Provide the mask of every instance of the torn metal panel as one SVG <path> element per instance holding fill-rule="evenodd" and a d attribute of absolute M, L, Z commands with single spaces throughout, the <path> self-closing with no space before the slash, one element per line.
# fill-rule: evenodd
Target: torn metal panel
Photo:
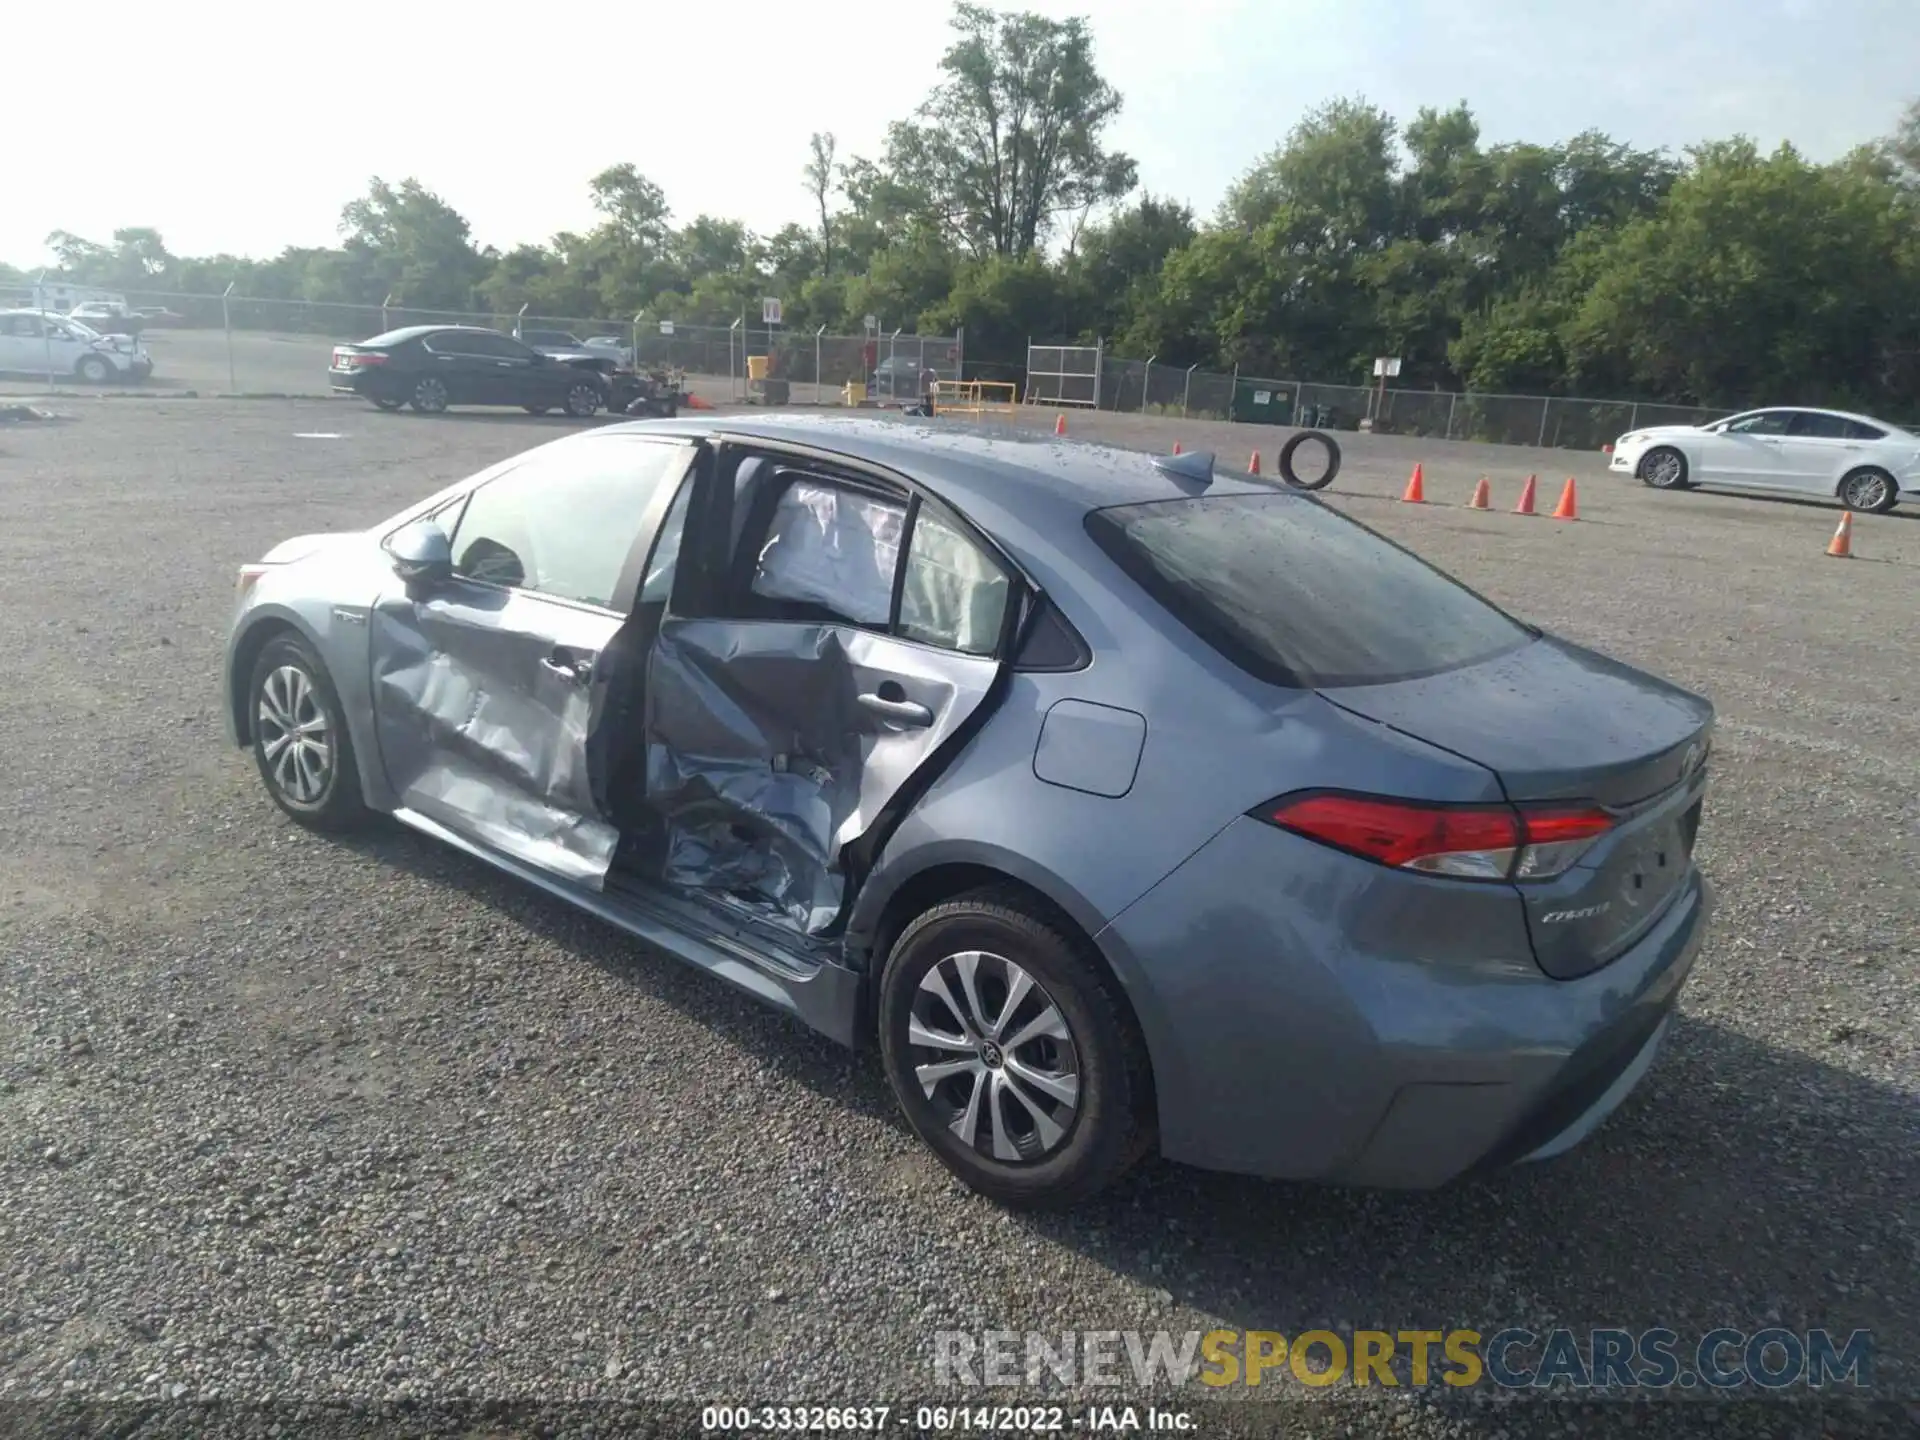
<path fill-rule="evenodd" d="M 669 827 L 662 879 L 683 886 L 724 890 L 763 906 L 796 931 L 817 936 L 835 922 L 845 897 L 844 849 L 868 830 L 885 805 L 983 700 L 998 668 L 992 659 L 949 654 L 855 628 L 821 623 L 669 619 L 661 628 L 649 664 L 646 692 L 647 799 Z M 901 709 L 922 711 L 923 719 L 897 719 Z"/>
<path fill-rule="evenodd" d="M 601 816 L 587 759 L 593 688 L 584 678 L 619 624 L 614 617 L 474 585 L 418 601 L 401 594 L 383 599 L 375 609 L 370 635 L 374 705 L 383 766 L 402 804 L 467 836 L 578 884 L 600 885 L 613 854 L 618 832 Z"/>

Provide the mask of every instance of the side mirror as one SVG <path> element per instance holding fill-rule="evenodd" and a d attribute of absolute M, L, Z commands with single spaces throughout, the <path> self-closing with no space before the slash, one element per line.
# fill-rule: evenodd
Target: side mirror
<path fill-rule="evenodd" d="M 451 539 L 436 521 L 426 520 L 409 525 L 388 538 L 383 545 L 392 562 L 395 573 L 409 585 L 438 583 L 452 577 Z"/>

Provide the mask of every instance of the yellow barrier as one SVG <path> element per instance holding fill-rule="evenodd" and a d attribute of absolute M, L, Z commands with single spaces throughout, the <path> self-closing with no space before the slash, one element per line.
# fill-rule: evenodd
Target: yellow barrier
<path fill-rule="evenodd" d="M 937 380 L 933 387 L 933 408 L 935 414 L 987 415 L 1012 415 L 1016 408 L 1017 388 L 1013 382 Z"/>

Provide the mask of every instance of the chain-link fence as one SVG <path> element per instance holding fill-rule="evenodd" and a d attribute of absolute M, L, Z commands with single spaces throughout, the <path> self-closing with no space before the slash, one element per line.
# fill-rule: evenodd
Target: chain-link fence
<path fill-rule="evenodd" d="M 731 326 L 689 325 L 663 321 L 439 310 L 396 304 L 358 305 L 251 296 L 122 291 L 112 300 L 92 299 L 58 322 L 60 344 L 42 336 L 29 346 L 0 332 L 0 381 L 10 375 L 58 385 L 93 383 L 79 367 L 88 332 L 105 332 L 118 354 L 142 359 L 104 381 L 132 379 L 150 363 L 149 388 L 217 393 L 306 396 L 330 393 L 332 349 L 412 325 L 473 325 L 518 335 L 541 350 L 579 346 L 605 352 L 622 364 L 685 371 L 690 390 L 713 402 L 749 399 L 749 359 L 764 355 L 767 376 L 785 381 L 787 398 L 794 403 L 838 403 L 850 382 L 884 403 L 918 399 L 936 379 L 959 380 L 963 369 L 963 337 L 905 334 L 833 335 L 737 322 Z M 0 291 L 0 308 L 36 308 L 31 286 Z"/>
<path fill-rule="evenodd" d="M 1353 430 L 1364 424 L 1374 432 L 1552 448 L 1596 449 L 1637 427 L 1661 424 L 1700 424 L 1733 411 L 1646 402 L 1405 389 L 1333 384 L 1184 368 L 1103 354 L 1097 405 L 1103 410 Z"/>

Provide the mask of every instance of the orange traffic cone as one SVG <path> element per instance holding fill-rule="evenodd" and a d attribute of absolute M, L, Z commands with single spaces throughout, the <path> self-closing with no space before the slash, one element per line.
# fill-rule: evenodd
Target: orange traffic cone
<path fill-rule="evenodd" d="M 1247 473 L 1257 475 L 1262 474 L 1259 450 L 1254 450 L 1250 457 Z"/>
<path fill-rule="evenodd" d="M 1537 476 L 1530 474 L 1525 483 L 1514 513 L 1524 515 L 1535 515 Z"/>
<path fill-rule="evenodd" d="M 1849 510 L 1844 513 L 1826 551 L 1827 555 L 1842 558 L 1852 558 L 1851 541 L 1853 513 Z"/>
<path fill-rule="evenodd" d="M 1469 508 L 1484 510 L 1490 509 L 1490 482 L 1484 475 L 1478 481 L 1469 504 Z"/>
<path fill-rule="evenodd" d="M 1566 481 L 1559 501 L 1551 517 L 1562 520 L 1578 520 L 1575 479 L 1569 476 Z"/>
<path fill-rule="evenodd" d="M 1054 433 L 1058 436 L 1064 436 L 1067 432 L 1066 421 L 1064 413 L 1057 415 L 1055 429 Z"/>
<path fill-rule="evenodd" d="M 1410 479 L 1401 499 L 1405 503 L 1425 503 L 1423 480 L 1423 470 L 1421 464 L 1416 463 Z"/>
<path fill-rule="evenodd" d="M 1183 453 L 1181 443 L 1176 440 L 1173 446 L 1172 453 L 1177 456 Z"/>

